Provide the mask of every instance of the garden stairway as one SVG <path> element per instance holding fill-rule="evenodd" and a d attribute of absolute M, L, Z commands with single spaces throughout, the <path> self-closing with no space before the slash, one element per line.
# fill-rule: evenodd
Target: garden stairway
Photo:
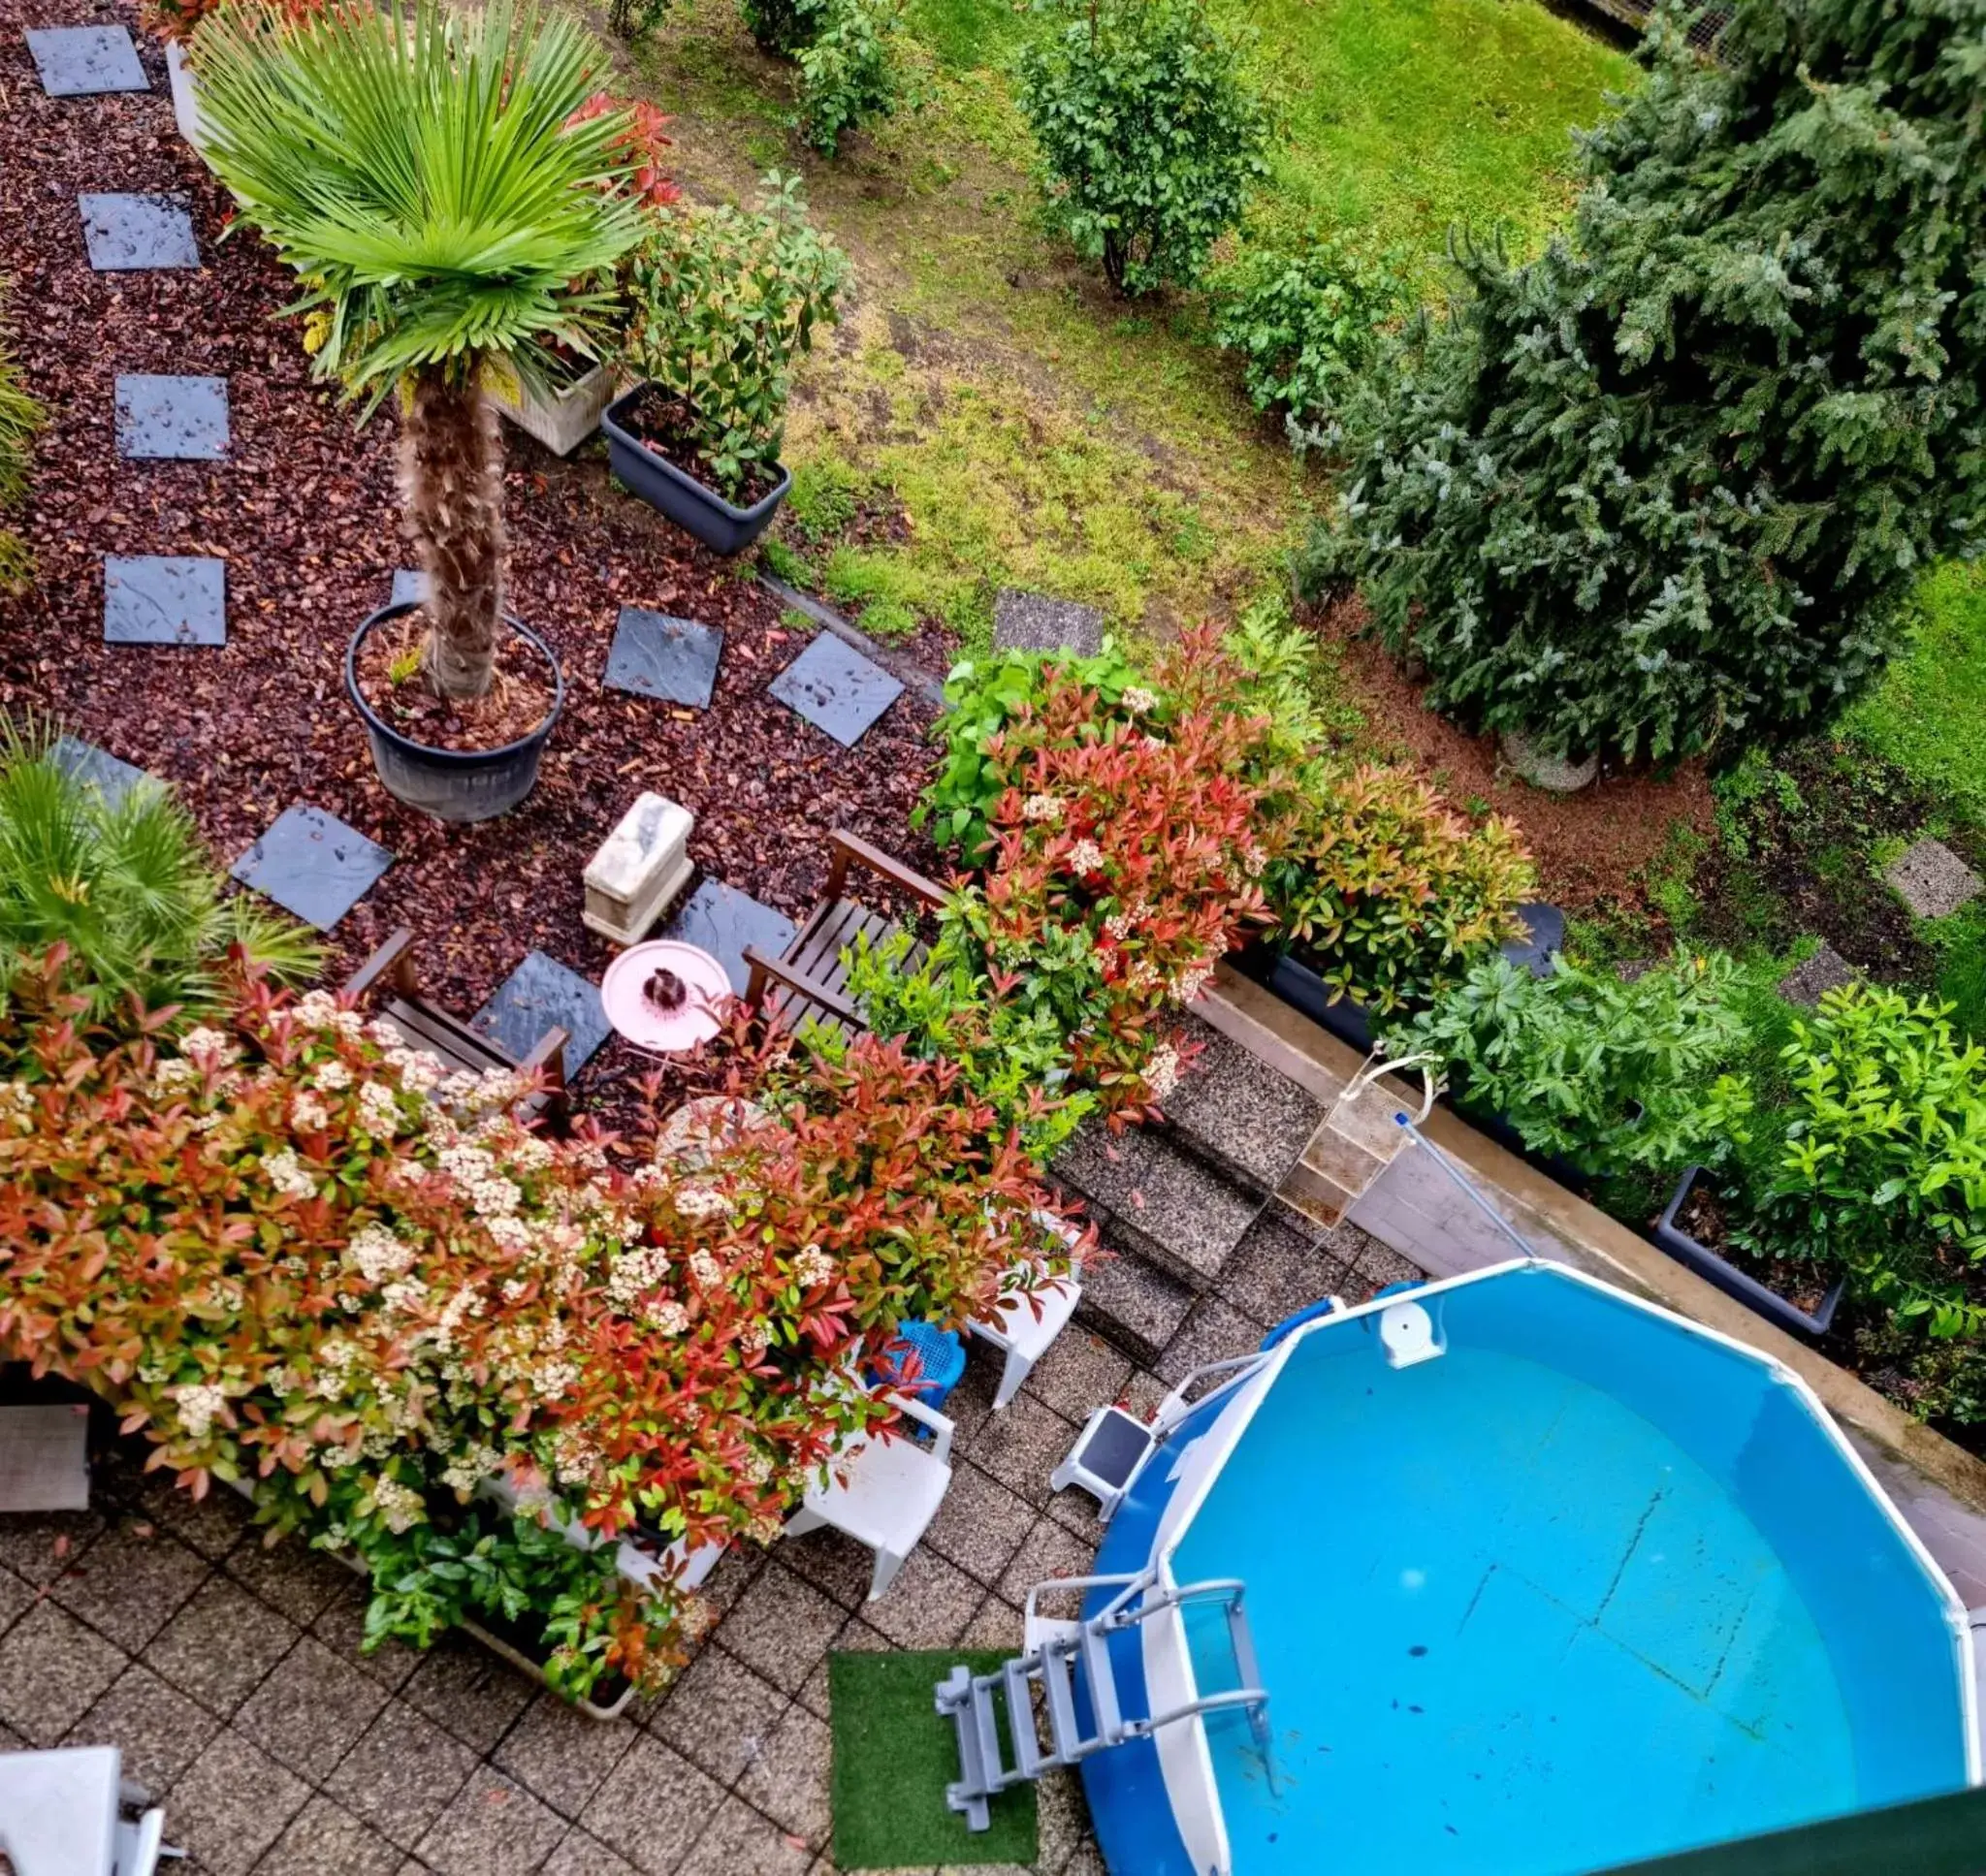
<path fill-rule="evenodd" d="M 1199 1296 L 1216 1286 L 1229 1257 L 1274 1195 L 1293 1175 L 1325 1117 L 1327 1107 L 1308 1092 L 1197 1017 L 1187 1017 L 1183 1028 L 1202 1053 L 1164 1104 L 1165 1121 L 1113 1134 L 1100 1122 L 1085 1123 L 1056 1158 L 1051 1172 L 1066 1191 L 1080 1199 L 1109 1256 L 1085 1273 L 1080 1319 L 1143 1364 L 1154 1363 Z"/>

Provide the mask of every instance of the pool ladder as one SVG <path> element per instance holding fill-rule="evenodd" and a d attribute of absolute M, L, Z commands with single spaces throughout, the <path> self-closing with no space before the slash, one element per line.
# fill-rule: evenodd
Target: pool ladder
<path fill-rule="evenodd" d="M 993 1794 L 1184 1720 L 1217 1710 L 1242 1708 L 1265 1756 L 1268 1744 L 1267 1705 L 1253 1639 L 1243 1608 L 1244 1583 L 1238 1579 L 1215 1579 L 1161 1590 L 1155 1573 L 1054 1579 L 1036 1585 L 1026 1601 L 1026 1651 L 990 1673 L 976 1676 L 960 1664 L 936 1688 L 936 1709 L 955 1722 L 962 1776 L 947 1788 L 947 1802 L 976 1832 L 990 1828 L 989 1798 Z M 1108 1638 L 1167 1610 L 1216 1600 L 1224 1605 L 1238 1686 L 1197 1698 L 1159 1714 L 1128 1717 L 1122 1711 Z M 1042 1592 L 1106 1588 L 1119 1591 L 1095 1616 L 1059 1622 L 1037 1613 Z M 1001 1752 L 999 1710 L 1004 1703 L 1015 1759 L 1008 1765 Z M 1042 1690 L 1048 1738 L 1043 1744 L 1032 1696 L 1037 1685 Z M 1078 1686 L 1089 1712 L 1086 1727 L 1078 1703 Z"/>

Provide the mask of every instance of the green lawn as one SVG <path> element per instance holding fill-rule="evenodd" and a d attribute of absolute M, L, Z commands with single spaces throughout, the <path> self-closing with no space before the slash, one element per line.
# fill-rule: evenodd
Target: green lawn
<path fill-rule="evenodd" d="M 1925 582 L 1920 598 L 1920 621 L 1908 650 L 1894 663 L 1879 688 L 1847 716 L 1845 727 L 1976 824 L 1986 828 L 1986 566 L 1953 564 L 1938 569 Z"/>
<path fill-rule="evenodd" d="M 1028 169 L 1031 144 L 1007 82 L 1012 52 L 1032 23 L 1009 0 L 911 0 L 908 23 L 925 102 L 823 162 L 785 128 L 789 73 L 755 51 L 730 0 L 679 0 L 638 61 L 645 90 L 674 115 L 678 171 L 694 193 L 742 197 L 770 166 L 803 172 L 816 216 L 850 249 L 856 280 L 843 326 L 803 373 L 785 452 L 812 502 L 781 527 L 781 566 L 886 632 L 939 618 L 973 641 L 985 633 L 995 589 L 1017 583 L 1094 602 L 1123 626 L 1157 629 L 1210 612 L 1227 615 L 1280 575 L 1280 559 L 1323 498 L 1324 483 L 1240 396 L 1237 371 L 1208 343 L 1205 304 L 1192 293 L 1127 305 L 1040 229 Z M 1435 282 L 1449 222 L 1503 223 L 1533 243 L 1569 200 L 1572 128 L 1601 115 L 1605 90 L 1632 82 L 1632 62 L 1528 0 L 1215 0 L 1260 31 L 1257 70 L 1282 114 L 1271 181 L 1251 213 L 1251 238 L 1342 228 L 1400 252 L 1418 278 Z"/>

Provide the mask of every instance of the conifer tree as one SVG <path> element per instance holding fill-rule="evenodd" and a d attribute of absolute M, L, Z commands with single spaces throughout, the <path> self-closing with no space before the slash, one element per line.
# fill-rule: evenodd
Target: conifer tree
<path fill-rule="evenodd" d="M 1389 644 L 1425 661 L 1431 704 L 1574 758 L 1605 747 L 1656 758 L 1816 724 L 1867 686 L 1897 644 L 1914 581 L 1931 560 L 1979 552 L 1986 529 L 1986 0 L 1742 0 L 1714 64 L 1686 51 L 1682 13 L 1660 16 L 1650 30 L 1650 78 L 1613 121 L 1583 139 L 1586 181 L 1570 233 L 1523 267 L 1466 239 L 1453 245 L 1470 290 L 1442 320 L 1417 322 L 1350 405 L 1344 498 L 1298 566 L 1305 587 L 1357 579 Z"/>

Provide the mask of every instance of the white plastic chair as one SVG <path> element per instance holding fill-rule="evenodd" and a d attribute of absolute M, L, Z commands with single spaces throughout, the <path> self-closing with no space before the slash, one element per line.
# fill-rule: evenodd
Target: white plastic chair
<path fill-rule="evenodd" d="M 162 1854 L 165 1814 L 162 1808 L 155 1806 L 145 1810 L 135 1822 L 120 1818 L 116 1831 L 114 1876 L 154 1876 Z M 176 1857 L 181 1853 L 175 1851 L 167 1853 Z"/>
<path fill-rule="evenodd" d="M 1004 1291 L 991 1316 L 969 1322 L 969 1332 L 1004 1352 L 1006 1358 L 1002 1378 L 993 1405 L 994 1412 L 1005 1408 L 1016 1395 L 1035 1363 L 1042 1357 L 1071 1320 L 1081 1297 L 1080 1261 L 1072 1259 L 1070 1274 L 1029 1292 L 1017 1288 Z M 1036 1211 L 1034 1219 L 1073 1250 L 1080 1235 L 1072 1224 L 1045 1212 Z"/>
<path fill-rule="evenodd" d="M 883 1396 L 905 1415 L 930 1429 L 935 1437 L 929 1447 L 902 1436 L 867 1432 L 856 1435 L 828 1464 L 825 1478 L 806 1491 L 801 1509 L 786 1522 L 786 1534 L 796 1537 L 820 1528 L 836 1529 L 876 1552 L 869 1601 L 882 1597 L 937 1513 L 951 1479 L 949 1456 L 954 1431 L 951 1419 L 909 1396 L 890 1391 Z"/>

